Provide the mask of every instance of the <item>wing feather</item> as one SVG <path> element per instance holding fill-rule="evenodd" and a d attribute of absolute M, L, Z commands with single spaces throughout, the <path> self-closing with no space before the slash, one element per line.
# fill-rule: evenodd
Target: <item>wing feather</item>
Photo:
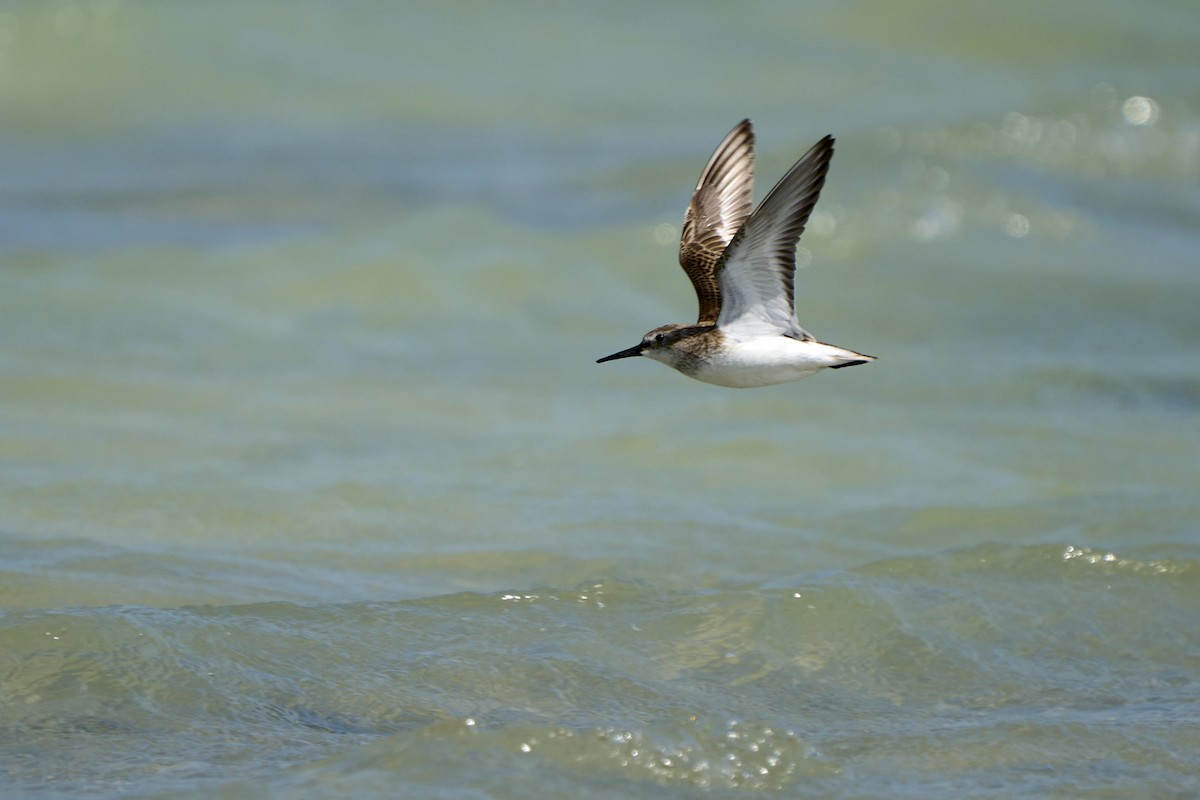
<path fill-rule="evenodd" d="M 679 262 L 695 288 L 699 304 L 698 322 L 715 322 L 721 309 L 721 288 L 715 272 L 721 256 L 749 216 L 752 208 L 752 195 L 754 156 L 754 134 L 749 120 L 744 120 L 729 132 L 714 152 L 701 175 L 685 216 L 679 253 Z"/>
<path fill-rule="evenodd" d="M 794 308 L 794 282 L 796 246 L 820 194 L 834 149 L 834 137 L 826 136 L 809 150 L 781 179 L 736 234 L 719 261 L 716 270 L 722 304 L 717 323 L 726 333 L 733 335 L 781 334 L 804 340 L 814 339 L 796 322 Z"/>

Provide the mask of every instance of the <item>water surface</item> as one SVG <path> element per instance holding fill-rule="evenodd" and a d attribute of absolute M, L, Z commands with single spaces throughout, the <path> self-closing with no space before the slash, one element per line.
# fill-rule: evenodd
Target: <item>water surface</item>
<path fill-rule="evenodd" d="M 474 4 L 419 11 L 382 3 L 11 2 L 0 9 L 0 770 L 6 797 L 736 797 L 1186 797 L 1200 792 L 1200 376 L 1200 108 L 1199 11 L 1180 3 L 938 4 L 612 4 L 559 8 Z M 663 322 L 689 320 L 695 301 L 674 262 L 677 230 L 695 177 L 723 133 L 747 115 L 759 130 L 759 196 L 822 134 L 839 137 L 831 178 L 802 243 L 797 289 L 800 321 L 824 339 L 880 357 L 877 364 L 744 392 L 699 384 L 645 360 L 592 364 Z"/>

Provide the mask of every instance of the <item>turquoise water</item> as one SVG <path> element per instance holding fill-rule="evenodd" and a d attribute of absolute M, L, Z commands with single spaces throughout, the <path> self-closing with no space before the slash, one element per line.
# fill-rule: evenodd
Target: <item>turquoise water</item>
<path fill-rule="evenodd" d="M 1200 6 L 1188 3 L 633 4 L 463 4 L 418 10 L 385 3 L 31 1 L 0 4 L 0 796 L 75 797 L 1188 797 L 1200 794 L 1200 62 Z M 880 357 L 876 364 L 743 392 L 700 384 L 645 360 L 593 364 L 661 323 L 689 320 L 695 301 L 673 258 L 691 184 L 724 132 L 748 115 L 759 131 L 759 195 L 822 134 L 839 137 L 831 176 L 802 244 L 797 290 L 800 321 L 823 339 Z"/>

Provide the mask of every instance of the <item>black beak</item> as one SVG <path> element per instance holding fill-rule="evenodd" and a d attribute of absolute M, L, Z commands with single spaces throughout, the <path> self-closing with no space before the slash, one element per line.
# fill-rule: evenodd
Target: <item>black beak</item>
<path fill-rule="evenodd" d="M 642 344 L 639 343 L 638 345 L 598 359 L 596 363 L 601 363 L 613 360 L 624 358 L 634 357 L 642 355 Z"/>

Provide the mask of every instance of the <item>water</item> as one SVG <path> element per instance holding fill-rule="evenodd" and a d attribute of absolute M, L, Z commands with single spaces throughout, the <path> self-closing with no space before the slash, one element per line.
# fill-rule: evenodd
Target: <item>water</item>
<path fill-rule="evenodd" d="M 415 11 L 396 4 L 29 2 L 0 5 L 0 793 L 5 797 L 813 797 L 1188 797 L 1200 794 L 1200 258 L 1200 110 L 1195 93 L 1200 6 L 1168 3 L 904 4 L 452 5 Z M 690 185 L 723 133 L 747 115 L 759 130 L 759 194 L 824 133 L 839 137 L 831 178 L 804 240 L 797 290 L 802 324 L 827 340 L 879 356 L 879 363 L 778 387 L 738 392 L 696 383 L 648 361 L 592 364 L 657 325 L 694 314 L 688 283 L 672 261 Z"/>

